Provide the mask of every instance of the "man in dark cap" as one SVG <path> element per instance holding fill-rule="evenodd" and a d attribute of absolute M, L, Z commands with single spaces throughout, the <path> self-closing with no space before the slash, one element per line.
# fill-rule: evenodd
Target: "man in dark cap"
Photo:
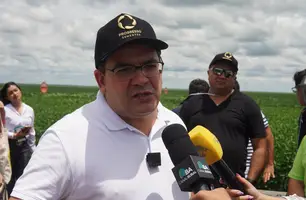
<path fill-rule="evenodd" d="M 95 68 L 94 75 L 99 88 L 96 100 L 83 106 L 60 120 L 48 129 L 41 138 L 37 148 L 23 174 L 17 182 L 12 194 L 13 199 L 36 200 L 57 200 L 61 199 L 78 200 L 132 200 L 136 199 L 147 200 L 165 199 L 170 200 L 187 200 L 190 196 L 185 192 L 181 192 L 171 170 L 173 165 L 161 138 L 161 134 L 165 127 L 171 124 L 184 124 L 177 115 L 163 106 L 160 102 L 162 86 L 162 73 L 164 65 L 160 52 L 168 47 L 166 43 L 156 38 L 155 32 L 149 23 L 144 20 L 126 13 L 122 13 L 114 18 L 99 30 L 97 34 L 95 49 Z"/>
<path fill-rule="evenodd" d="M 209 129 L 219 140 L 222 146 L 224 154 L 223 158 L 234 173 L 238 173 L 243 177 L 246 167 L 246 148 L 250 138 L 254 147 L 254 151 L 248 176 L 249 180 L 254 184 L 264 168 L 266 147 L 265 134 L 264 126 L 260 109 L 254 100 L 238 90 L 233 90 L 238 70 L 238 63 L 234 56 L 229 52 L 225 52 L 216 55 L 211 62 L 207 71 L 210 87 L 208 95 L 196 95 L 189 99 L 189 101 L 183 104 L 180 112 L 180 116 L 183 120 L 189 131 L 193 129 L 196 125 L 201 125 Z"/>

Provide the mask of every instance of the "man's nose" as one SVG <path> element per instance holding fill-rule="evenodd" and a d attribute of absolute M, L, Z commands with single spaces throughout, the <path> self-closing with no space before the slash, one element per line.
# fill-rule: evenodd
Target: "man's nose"
<path fill-rule="evenodd" d="M 144 75 L 141 69 L 137 69 L 135 72 L 135 76 L 133 77 L 132 82 L 133 84 L 137 84 L 142 85 L 148 82 L 149 80 L 149 78 Z"/>

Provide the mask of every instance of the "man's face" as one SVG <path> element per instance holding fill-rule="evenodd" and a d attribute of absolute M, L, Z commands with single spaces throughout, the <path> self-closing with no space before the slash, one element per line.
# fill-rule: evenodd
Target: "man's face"
<path fill-rule="evenodd" d="M 235 81 L 236 77 L 236 73 L 234 73 L 231 66 L 224 62 L 219 62 L 221 63 L 217 63 L 208 70 L 208 79 L 211 87 L 215 90 L 228 90 L 234 88 Z"/>
<path fill-rule="evenodd" d="M 150 48 L 146 46 L 134 44 L 129 44 L 119 49 L 109 57 L 105 64 L 105 73 L 103 73 L 98 70 L 95 71 L 95 76 L 101 90 L 105 95 L 107 101 L 111 108 L 118 114 L 123 117 L 132 118 L 137 118 L 146 116 L 152 113 L 156 108 L 159 102 L 162 88 L 162 69 L 163 65 L 160 63 L 160 59 L 155 49 Z M 146 66 L 141 69 L 137 67 L 135 71 L 135 66 Z"/>

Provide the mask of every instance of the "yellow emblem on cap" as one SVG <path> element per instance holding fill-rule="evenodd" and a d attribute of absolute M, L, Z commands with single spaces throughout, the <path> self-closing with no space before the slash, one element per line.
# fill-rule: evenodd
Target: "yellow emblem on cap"
<path fill-rule="evenodd" d="M 125 30 L 133 29 L 136 25 L 137 23 L 135 19 L 131 16 L 127 14 L 123 14 L 125 15 L 121 15 L 118 19 L 118 27 Z M 133 22 L 129 25 L 123 25 L 123 23 L 121 21 L 126 17 L 127 17 Z"/>
<path fill-rule="evenodd" d="M 231 57 L 232 58 L 233 57 L 231 53 L 229 52 L 224 53 L 224 56 L 221 58 L 226 59 L 232 61 Z"/>

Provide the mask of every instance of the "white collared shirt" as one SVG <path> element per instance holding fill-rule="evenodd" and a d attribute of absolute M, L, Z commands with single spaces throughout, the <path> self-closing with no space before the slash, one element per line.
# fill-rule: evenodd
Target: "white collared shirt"
<path fill-rule="evenodd" d="M 24 103 L 22 103 L 22 112 L 20 113 L 14 108 L 12 104 L 8 104 L 4 107 L 5 109 L 5 127 L 7 128 L 8 132 L 8 137 L 11 138 L 13 137 L 14 133 L 18 132 L 19 130 L 25 126 L 30 126 L 32 127 L 29 132 L 29 133 L 26 137 L 29 145 L 34 151 L 35 147 L 35 135 L 34 122 L 35 118 L 34 111 L 30 106 Z"/>
<path fill-rule="evenodd" d="M 158 108 L 158 116 L 149 136 L 144 136 L 140 131 L 124 122 L 108 105 L 102 95 L 98 93 L 96 100 L 83 106 L 72 113 L 67 115 L 50 127 L 43 135 L 33 155 L 22 176 L 17 182 L 11 195 L 20 199 L 33 200 L 57 200 L 61 199 L 72 200 L 168 200 L 189 200 L 189 194 L 180 190 L 172 172 L 173 165 L 161 137 L 162 130 L 169 124 L 178 123 L 185 126 L 179 117 L 159 103 Z M 161 152 L 161 166 L 155 169 L 149 168 L 146 162 L 146 155 L 150 152 Z"/>

